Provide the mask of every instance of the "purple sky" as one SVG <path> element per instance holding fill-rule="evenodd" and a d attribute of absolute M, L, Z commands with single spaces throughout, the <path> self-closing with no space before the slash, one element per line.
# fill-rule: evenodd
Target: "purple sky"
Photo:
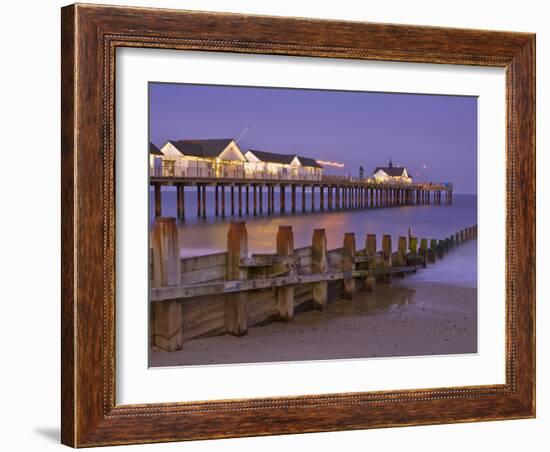
<path fill-rule="evenodd" d="M 358 175 L 358 168 L 362 165 L 369 176 L 376 166 L 386 166 L 391 157 L 395 165 L 406 166 L 410 174 L 418 180 L 454 183 L 455 193 L 477 193 L 477 97 L 289 89 L 149 83 L 150 114 L 150 140 L 161 148 L 167 140 L 213 138 L 238 138 L 247 125 L 253 126 L 238 143 L 243 152 L 250 149 L 301 155 L 322 160 L 337 161 L 345 164 L 345 169 L 325 168 L 325 173 Z"/>

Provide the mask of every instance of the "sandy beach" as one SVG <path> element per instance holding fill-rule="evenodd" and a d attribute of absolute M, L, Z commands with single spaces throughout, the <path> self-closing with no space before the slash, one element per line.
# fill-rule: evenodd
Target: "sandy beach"
<path fill-rule="evenodd" d="M 374 293 L 359 292 L 353 300 L 339 300 L 329 304 L 325 312 L 309 311 L 296 315 L 292 321 L 287 323 L 279 322 L 249 328 L 248 335 L 241 337 L 227 335 L 195 339 L 185 342 L 182 350 L 175 352 L 154 352 L 150 354 L 150 366 L 165 366 L 193 365 L 357 358 L 477 353 L 477 291 L 475 278 L 476 270 L 474 266 L 458 280 L 444 270 L 456 268 L 456 261 L 475 253 L 477 242 L 472 241 L 453 251 L 440 262 L 405 278 L 395 278 L 391 285 L 378 284 Z M 452 282 L 441 281 L 441 274 L 448 274 Z"/>

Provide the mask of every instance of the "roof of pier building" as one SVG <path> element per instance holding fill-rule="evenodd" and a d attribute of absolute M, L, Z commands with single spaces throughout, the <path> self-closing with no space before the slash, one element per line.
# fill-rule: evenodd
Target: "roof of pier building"
<path fill-rule="evenodd" d="M 150 142 L 149 145 L 149 153 L 152 155 L 158 155 L 162 156 L 163 154 L 160 150 L 154 143 Z"/>
<path fill-rule="evenodd" d="M 377 172 L 382 171 L 391 177 L 407 177 L 411 178 L 411 177 L 408 173 L 405 167 L 393 166 L 393 165 L 391 158 L 387 167 L 376 167 L 374 171 L 373 170 L 373 174 L 374 176 Z"/>
<path fill-rule="evenodd" d="M 217 158 L 228 160 L 235 160 L 246 161 L 246 158 L 234 140 L 230 138 L 223 138 L 221 139 L 204 139 L 182 140 L 170 140 L 163 146 L 163 154 L 167 154 L 164 150 L 168 150 L 170 146 L 177 150 L 181 155 L 186 156 L 212 159 Z"/>
<path fill-rule="evenodd" d="M 294 154 L 282 154 L 251 149 L 245 154 L 248 160 L 251 161 L 250 154 L 251 154 L 259 161 L 263 162 L 272 163 L 291 165 L 293 162 L 298 164 L 298 166 L 302 166 L 318 168 L 324 168 L 314 159 L 310 158 L 301 156 Z"/>

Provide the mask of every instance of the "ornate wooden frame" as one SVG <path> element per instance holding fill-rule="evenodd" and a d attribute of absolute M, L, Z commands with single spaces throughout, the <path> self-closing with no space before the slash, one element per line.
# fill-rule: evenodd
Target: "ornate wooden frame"
<path fill-rule="evenodd" d="M 534 34 L 364 23 L 86 5 L 74 5 L 62 8 L 62 443 L 75 447 L 370 428 L 535 417 L 535 38 Z M 114 87 L 115 49 L 122 46 L 344 58 L 505 67 L 506 71 L 507 136 L 506 149 L 506 384 L 500 385 L 318 395 L 310 396 L 122 406 L 115 403 L 115 260 Z"/>

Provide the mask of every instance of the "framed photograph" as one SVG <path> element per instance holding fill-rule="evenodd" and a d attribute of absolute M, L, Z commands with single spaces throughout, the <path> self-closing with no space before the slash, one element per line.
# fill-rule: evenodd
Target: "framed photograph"
<path fill-rule="evenodd" d="M 62 443 L 77 447 L 524 418 L 535 417 L 535 38 L 534 34 L 75 4 L 62 9 Z"/>

